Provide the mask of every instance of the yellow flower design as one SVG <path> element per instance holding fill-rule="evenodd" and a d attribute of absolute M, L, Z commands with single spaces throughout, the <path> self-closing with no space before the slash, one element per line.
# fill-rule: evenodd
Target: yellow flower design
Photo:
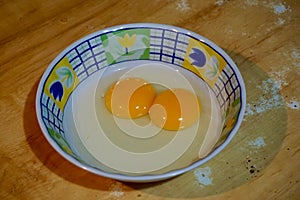
<path fill-rule="evenodd" d="M 62 145 L 62 149 L 70 155 L 74 155 L 71 149 L 68 147 L 64 145 Z"/>
<path fill-rule="evenodd" d="M 122 38 L 123 37 L 118 37 L 118 40 L 120 44 L 124 47 L 125 47 L 126 51 L 126 54 L 128 54 L 128 48 L 132 46 L 133 46 L 136 40 L 136 34 L 135 34 L 131 36 L 128 35 L 128 34 L 124 34 L 126 35 Z"/>
<path fill-rule="evenodd" d="M 235 119 L 231 118 L 233 119 L 229 119 L 226 124 L 226 128 L 230 128 L 233 127 L 234 123 L 235 123 Z"/>

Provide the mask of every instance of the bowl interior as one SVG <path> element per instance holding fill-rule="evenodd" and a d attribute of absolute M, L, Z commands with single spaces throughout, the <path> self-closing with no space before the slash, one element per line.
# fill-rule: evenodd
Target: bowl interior
<path fill-rule="evenodd" d="M 121 173 L 100 163 L 88 152 L 77 135 L 72 133 L 76 128 L 66 111 L 72 110 L 72 95 L 74 91 L 98 73 L 119 64 L 138 62 L 144 63 L 157 62 L 181 68 L 207 84 L 213 93 L 220 108 L 221 122 L 221 134 L 211 153 L 206 157 L 211 157 L 223 149 L 236 132 L 242 120 L 245 103 L 245 87 L 241 76 L 237 68 L 230 58 L 217 46 L 205 38 L 180 28 L 170 26 L 154 24 L 135 24 L 115 27 L 102 31 L 96 32 L 76 42 L 62 52 L 50 65 L 41 80 L 37 95 L 37 114 L 41 128 L 46 137 L 56 150 L 73 163 L 97 174 L 115 178 L 114 174 Z M 196 166 L 209 159 L 200 159 L 196 156 L 160 171 L 150 173 L 156 175 L 166 174 L 175 170 L 186 169 L 191 165 Z M 130 180 L 131 173 L 124 173 L 125 180 Z M 144 173 L 137 176 L 144 176 Z M 152 179 L 160 179 L 156 177 Z"/>

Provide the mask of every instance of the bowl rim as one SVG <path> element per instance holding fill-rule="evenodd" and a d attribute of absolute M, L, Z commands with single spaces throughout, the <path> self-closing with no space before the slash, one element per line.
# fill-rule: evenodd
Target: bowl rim
<path fill-rule="evenodd" d="M 35 105 L 36 103 L 36 113 L 39 125 L 42 131 L 44 136 L 50 144 L 61 156 L 78 167 L 90 172 L 104 177 L 111 178 L 123 181 L 134 182 L 149 182 L 163 180 L 179 175 L 196 168 L 210 160 L 222 151 L 226 147 L 236 134 L 242 122 L 244 116 L 246 104 L 246 91 L 244 81 L 238 68 L 234 62 L 228 54 L 216 44 L 205 37 L 187 29 L 165 24 L 151 23 L 133 23 L 129 24 L 125 24 L 109 27 L 96 31 L 81 38 L 72 43 L 59 53 L 52 62 L 48 65 L 41 78 L 37 89 Z M 139 175 L 135 176 L 128 175 L 108 172 L 98 169 L 94 167 L 85 165 L 73 157 L 62 150 L 59 146 L 50 136 L 41 116 L 40 98 L 43 93 L 43 87 L 44 83 L 58 61 L 65 56 L 66 53 L 79 44 L 97 35 L 132 28 L 162 28 L 171 30 L 177 32 L 181 32 L 207 44 L 215 51 L 219 53 L 229 64 L 234 71 L 241 88 L 241 106 L 235 126 L 229 133 L 223 143 L 216 148 L 207 156 L 183 168 L 177 169 L 160 174 Z"/>

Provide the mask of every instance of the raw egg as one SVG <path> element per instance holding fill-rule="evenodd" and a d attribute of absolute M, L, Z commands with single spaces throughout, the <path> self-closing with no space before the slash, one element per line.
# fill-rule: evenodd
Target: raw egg
<path fill-rule="evenodd" d="M 162 92 L 157 95 L 154 100 L 149 112 L 150 117 L 153 123 L 159 127 L 168 130 L 178 130 L 186 128 L 194 124 L 200 115 L 200 104 L 197 96 L 193 93 L 187 90 L 183 89 L 169 89 Z"/>
<path fill-rule="evenodd" d="M 156 92 L 153 86 L 143 79 L 139 78 L 126 78 L 118 81 L 110 87 L 107 91 L 105 95 L 105 102 L 106 106 L 111 113 L 120 118 L 137 118 L 148 114 L 149 109 L 152 104 Z"/>

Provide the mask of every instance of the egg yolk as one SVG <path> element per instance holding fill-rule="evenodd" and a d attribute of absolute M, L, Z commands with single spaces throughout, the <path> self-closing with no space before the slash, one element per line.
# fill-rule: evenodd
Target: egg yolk
<path fill-rule="evenodd" d="M 149 114 L 152 121 L 157 126 L 167 130 L 178 130 L 186 128 L 190 126 L 196 122 L 200 115 L 200 104 L 198 99 L 196 95 L 188 90 L 182 89 L 174 89 L 170 90 L 167 90 L 160 93 L 154 98 L 153 104 L 149 111 Z"/>
<path fill-rule="evenodd" d="M 156 93 L 154 87 L 146 81 L 140 78 L 127 78 L 117 82 L 110 87 L 107 91 L 105 95 L 105 102 L 106 106 L 111 113 L 118 117 L 123 118 L 137 118 L 148 114 L 149 109 L 152 104 L 154 98 Z"/>

